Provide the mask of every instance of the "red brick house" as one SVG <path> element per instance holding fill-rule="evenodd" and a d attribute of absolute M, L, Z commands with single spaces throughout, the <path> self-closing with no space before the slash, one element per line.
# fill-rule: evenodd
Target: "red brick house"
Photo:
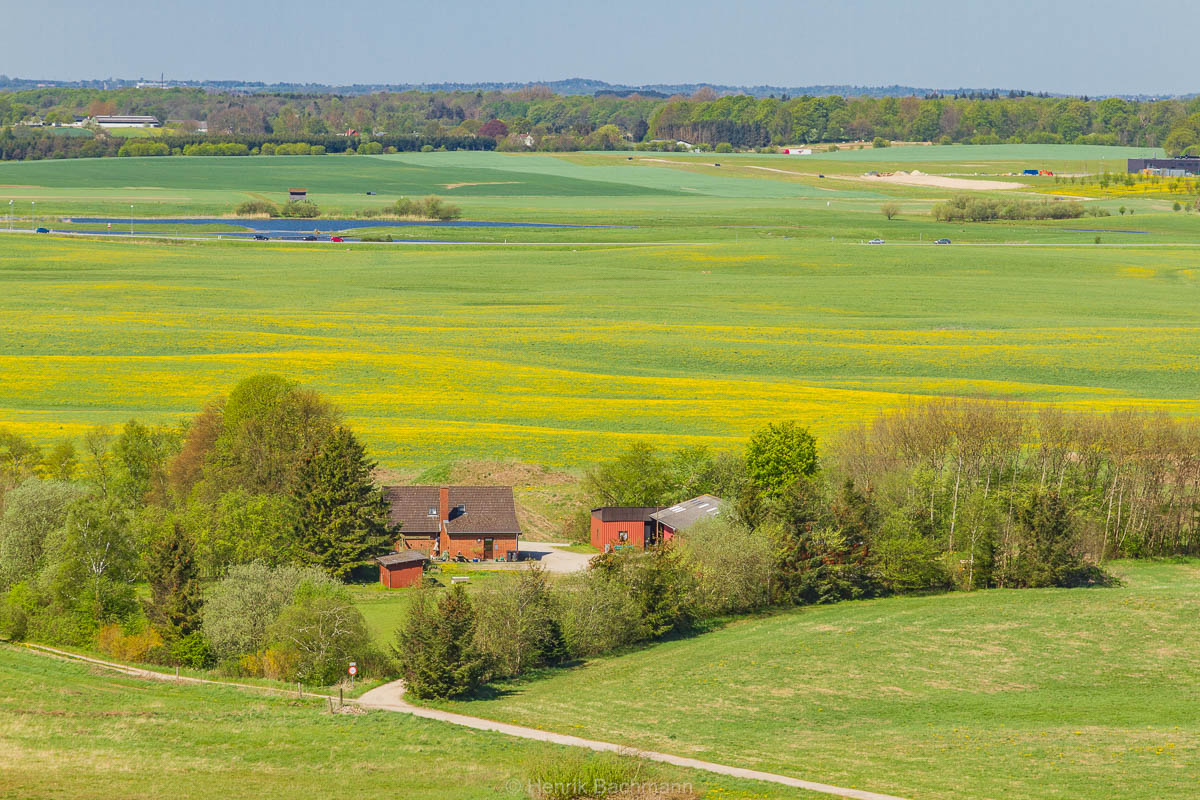
<path fill-rule="evenodd" d="M 422 579 L 425 565 L 429 560 L 429 555 L 417 550 L 406 550 L 381 556 L 375 559 L 379 565 L 380 571 L 380 582 L 386 588 L 405 588 L 419 585 Z"/>
<path fill-rule="evenodd" d="M 396 545 L 397 551 L 418 550 L 429 556 L 482 561 L 507 558 L 509 553 L 517 551 L 520 531 L 511 487 L 479 487 L 393 486 L 385 488 L 385 496 L 390 505 L 389 522 L 400 527 L 401 538 Z"/>
<path fill-rule="evenodd" d="M 591 545 L 605 552 L 609 552 L 617 547 L 627 546 L 643 549 L 654 544 L 656 529 L 651 515 L 663 508 L 655 505 L 654 507 L 603 507 L 591 510 L 590 533 Z"/>

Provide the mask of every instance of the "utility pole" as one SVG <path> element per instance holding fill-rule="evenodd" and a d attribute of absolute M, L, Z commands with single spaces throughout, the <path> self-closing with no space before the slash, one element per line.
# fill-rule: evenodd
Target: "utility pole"
<path fill-rule="evenodd" d="M 31 201 L 31 231 L 36 231 L 36 201 Z"/>
<path fill-rule="evenodd" d="M 132 238 L 134 234 L 134 222 L 133 213 L 134 207 L 132 203 L 130 206 L 130 234 Z"/>

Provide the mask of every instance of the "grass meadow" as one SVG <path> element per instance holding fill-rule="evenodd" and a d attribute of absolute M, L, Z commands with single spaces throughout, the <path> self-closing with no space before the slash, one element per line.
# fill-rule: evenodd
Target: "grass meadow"
<path fill-rule="evenodd" d="M 1193 709 L 1200 694 L 1200 660 L 1193 637 L 1200 602 L 1200 562 L 1116 562 L 1112 569 L 1125 580 L 1122 587 L 1101 589 L 994 590 L 927 597 L 901 597 L 806 608 L 736 621 L 703 636 L 672 641 L 499 687 L 495 698 L 446 705 L 476 715 L 584 736 L 909 797 L 996 799 L 1112 797 L 1134 800 L 1195 796 L 1200 790 L 1200 723 Z"/>
<path fill-rule="evenodd" d="M 211 686 L 175 685 L 135 679 L 0 644 L 0 798 L 75 800 L 98 798 L 205 800 L 212 797 L 261 798 L 393 796 L 453 800 L 529 797 L 524 784 L 535 765 L 572 758 L 572 750 L 392 713 L 329 714 L 321 700 L 303 700 Z M 656 765 L 642 773 L 649 781 L 690 784 L 706 798 L 816 798 L 816 794 Z"/>
<path fill-rule="evenodd" d="M 1092 159 L 1114 166 L 1133 149 L 1044 146 L 952 147 L 851 150 L 808 157 L 587 153 L 552 155 L 465 153 L 305 157 L 88 159 L 0 164 L 0 198 L 37 199 L 38 215 L 126 214 L 131 201 L 143 232 L 154 228 L 140 216 L 223 213 L 250 196 L 280 200 L 287 187 L 301 185 L 331 213 L 436 191 L 461 204 L 467 219 L 618 226 L 589 228 L 394 227 L 396 239 L 464 241 L 453 246 L 11 236 L 0 239 L 0 425 L 47 442 L 132 418 L 165 422 L 182 419 L 250 373 L 279 372 L 331 395 L 387 467 L 421 470 L 460 459 L 519 461 L 570 468 L 593 461 L 630 440 L 732 447 L 768 419 L 798 418 L 824 436 L 885 409 L 934 395 L 986 396 L 1101 410 L 1130 406 L 1197 412 L 1197 215 L 1173 213 L 1165 199 L 1087 201 L 1136 206 L 1136 216 L 1031 223 L 943 224 L 927 214 L 946 190 L 815 178 L 817 169 L 861 171 L 880 158 L 944 173 L 999 172 L 1031 162 L 1061 170 Z M 899 204 L 899 217 L 884 219 L 882 201 Z M 164 226 L 161 233 L 200 234 L 197 228 Z M 788 174 L 749 168 L 773 163 Z"/>

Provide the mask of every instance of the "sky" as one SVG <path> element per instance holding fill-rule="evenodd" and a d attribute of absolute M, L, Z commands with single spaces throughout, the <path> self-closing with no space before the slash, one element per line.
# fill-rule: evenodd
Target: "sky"
<path fill-rule="evenodd" d="M 1186 0 L 1161 0 L 1145 7 L 1108 0 L 748 0 L 692 0 L 671 3 L 619 0 L 596 3 L 477 0 L 338 4 L 322 0 L 206 0 L 202 2 L 99 4 L 92 0 L 40 0 L 6 9 L 0 33 L 0 75 L 41 79 L 166 78 L 338 84 L 545 81 L 579 76 L 623 84 L 708 83 L 731 85 L 905 85 L 936 88 L 1012 88 L 1075 94 L 1168 94 L 1200 92 L 1200 77 L 1194 69 L 1195 4 Z"/>

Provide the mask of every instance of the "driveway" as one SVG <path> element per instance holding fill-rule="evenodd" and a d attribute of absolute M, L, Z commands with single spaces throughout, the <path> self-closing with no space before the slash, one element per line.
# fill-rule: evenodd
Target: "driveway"
<path fill-rule="evenodd" d="M 562 549 L 571 546 L 566 543 L 526 542 L 520 543 L 520 549 L 527 559 L 534 560 L 549 572 L 558 573 L 568 573 L 581 571 L 587 568 L 589 562 L 598 553 L 582 553 L 572 552 Z"/>

